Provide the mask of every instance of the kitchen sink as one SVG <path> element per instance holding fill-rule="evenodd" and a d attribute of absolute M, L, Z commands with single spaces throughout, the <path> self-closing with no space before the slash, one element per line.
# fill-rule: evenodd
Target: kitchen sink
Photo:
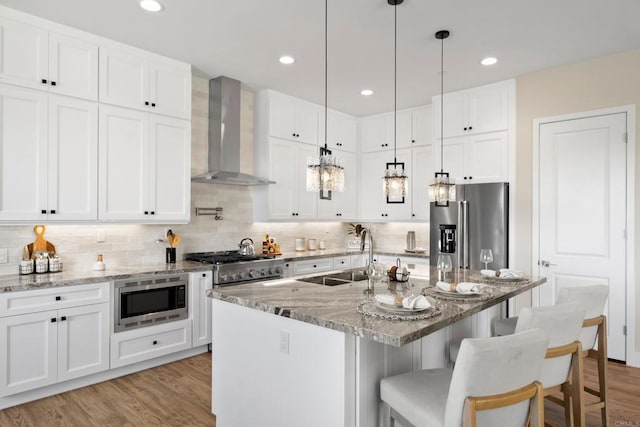
<path fill-rule="evenodd" d="M 362 270 L 354 270 L 350 271 L 347 271 L 316 276 L 297 279 L 299 281 L 327 286 L 334 286 L 341 285 L 357 281 L 366 280 L 368 275 Z"/>

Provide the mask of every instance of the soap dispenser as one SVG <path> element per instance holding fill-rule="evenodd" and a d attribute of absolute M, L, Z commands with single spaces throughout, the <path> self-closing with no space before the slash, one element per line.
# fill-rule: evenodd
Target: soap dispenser
<path fill-rule="evenodd" d="M 104 271 L 105 269 L 105 265 L 103 261 L 103 256 L 102 254 L 98 254 L 97 258 L 97 262 L 93 265 L 93 270 L 96 271 Z"/>

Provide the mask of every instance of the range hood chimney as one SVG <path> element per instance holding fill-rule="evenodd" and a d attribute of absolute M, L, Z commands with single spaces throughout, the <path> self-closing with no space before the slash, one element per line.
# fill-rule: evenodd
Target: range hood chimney
<path fill-rule="evenodd" d="M 240 172 L 240 151 L 241 81 L 221 76 L 209 81 L 209 117 L 208 140 L 208 172 L 194 177 L 190 181 L 199 183 L 241 185 L 245 186 L 270 184 L 276 182 Z"/>

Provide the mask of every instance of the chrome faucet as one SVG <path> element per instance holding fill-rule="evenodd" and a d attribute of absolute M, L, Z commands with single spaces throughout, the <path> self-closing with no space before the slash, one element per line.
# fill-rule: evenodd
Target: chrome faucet
<path fill-rule="evenodd" d="M 363 228 L 361 232 L 361 251 L 364 251 L 367 237 L 369 238 L 369 255 L 368 266 L 374 265 L 373 264 L 373 239 L 372 235 L 371 230 L 367 228 Z"/>

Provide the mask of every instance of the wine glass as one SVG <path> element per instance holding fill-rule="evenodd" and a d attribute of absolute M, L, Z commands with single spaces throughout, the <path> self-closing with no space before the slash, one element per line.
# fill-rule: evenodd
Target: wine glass
<path fill-rule="evenodd" d="M 447 276 L 447 272 L 448 273 L 452 271 L 452 263 L 451 256 L 447 254 L 441 254 L 438 256 L 437 263 L 437 267 L 438 271 L 442 273 L 442 277 L 443 281 Z"/>
<path fill-rule="evenodd" d="M 493 262 L 494 258 L 493 257 L 492 250 L 490 249 L 481 249 L 480 256 L 480 261 L 484 263 L 485 264 L 485 268 L 484 268 L 486 271 L 488 263 Z"/>
<path fill-rule="evenodd" d="M 367 275 L 371 284 L 379 282 L 383 278 L 385 274 L 383 265 L 376 262 L 374 262 L 368 266 L 367 271 Z"/>

